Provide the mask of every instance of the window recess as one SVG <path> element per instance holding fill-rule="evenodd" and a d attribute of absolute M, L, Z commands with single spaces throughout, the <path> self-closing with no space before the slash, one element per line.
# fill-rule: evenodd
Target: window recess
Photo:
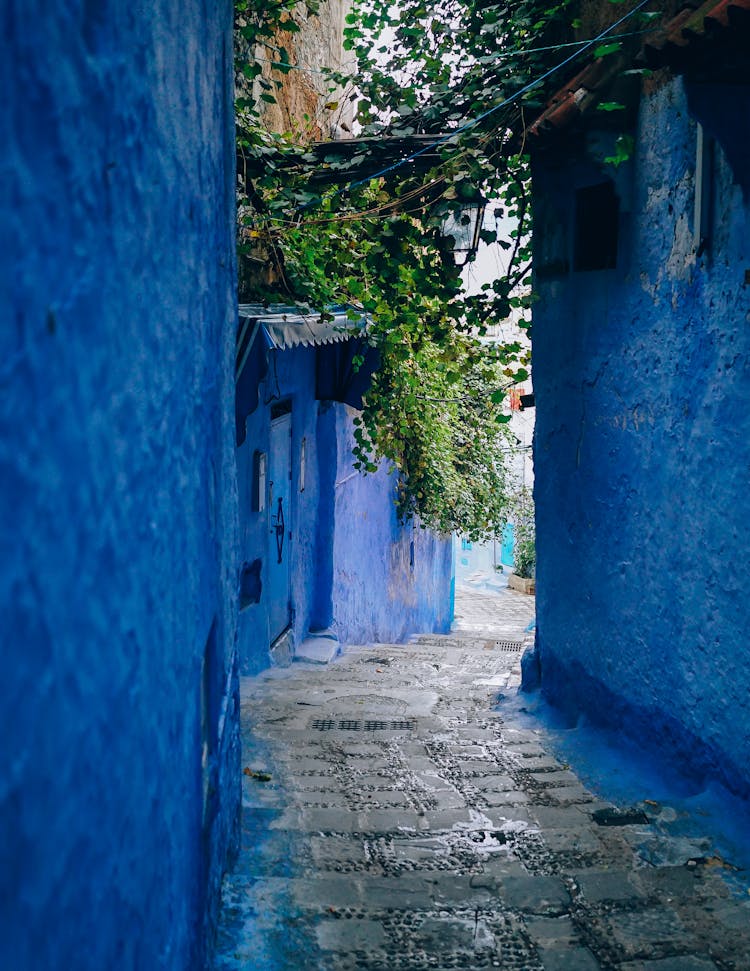
<path fill-rule="evenodd" d="M 613 182 L 609 181 L 577 190 L 575 198 L 575 221 L 574 262 L 573 267 L 575 271 L 592 271 L 614 269 L 617 263 L 619 216 L 619 202 Z"/>

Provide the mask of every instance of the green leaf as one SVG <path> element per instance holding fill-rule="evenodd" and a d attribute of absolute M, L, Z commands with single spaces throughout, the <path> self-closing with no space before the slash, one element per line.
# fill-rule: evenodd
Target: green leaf
<path fill-rule="evenodd" d="M 626 134 L 618 137 L 615 144 L 615 150 L 614 154 L 604 158 L 605 163 L 617 167 L 624 162 L 631 158 L 634 148 L 635 142 L 633 136 Z"/>
<path fill-rule="evenodd" d="M 592 55 L 596 58 L 602 58 L 616 52 L 620 51 L 622 46 L 620 42 L 612 42 L 603 44 L 595 48 Z M 621 2 L 621 0 L 617 0 L 617 2 Z"/>

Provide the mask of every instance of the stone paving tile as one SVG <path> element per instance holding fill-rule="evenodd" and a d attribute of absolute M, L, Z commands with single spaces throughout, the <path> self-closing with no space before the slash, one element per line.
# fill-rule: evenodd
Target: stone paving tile
<path fill-rule="evenodd" d="M 599 971 L 602 967 L 590 950 L 568 942 L 564 942 L 560 944 L 546 945 L 542 942 L 539 946 L 540 957 L 544 971 Z"/>
<path fill-rule="evenodd" d="M 630 962 L 620 965 L 619 971 L 717 971 L 717 965 L 711 960 L 707 958 L 699 958 L 692 956 L 681 956 L 652 961 L 645 961 Z"/>
<path fill-rule="evenodd" d="M 607 870 L 599 871 L 594 869 L 572 874 L 580 893 L 586 902 L 594 905 L 606 902 L 636 901 L 647 895 L 639 887 L 631 872 L 623 870 Z"/>
<path fill-rule="evenodd" d="M 666 907 L 657 906 L 633 911 L 614 911 L 602 919 L 608 938 L 621 948 L 626 957 L 647 957 L 662 950 L 678 950 L 688 952 L 695 949 L 696 942 L 688 931 L 676 912 Z"/>
<path fill-rule="evenodd" d="M 271 775 L 270 782 L 243 775 L 242 849 L 235 869 L 225 880 L 213 971 L 438 971 L 500 968 L 506 971 L 750 971 L 750 901 L 737 873 L 730 887 L 721 868 L 695 861 L 711 860 L 711 838 L 669 838 L 654 817 L 647 823 L 599 826 L 593 813 L 613 808 L 587 791 L 570 767 L 557 761 L 542 730 L 519 725 L 492 708 L 499 692 L 514 691 L 520 681 L 520 645 L 529 641 L 534 599 L 511 591 L 495 593 L 458 593 L 456 630 L 450 636 L 422 635 L 409 645 L 367 645 L 353 648 L 331 667 L 298 664 L 242 681 L 244 767 Z"/>

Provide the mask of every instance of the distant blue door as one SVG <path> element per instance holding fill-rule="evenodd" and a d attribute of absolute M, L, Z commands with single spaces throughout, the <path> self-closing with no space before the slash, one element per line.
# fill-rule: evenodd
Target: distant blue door
<path fill-rule="evenodd" d="M 512 567 L 514 562 L 513 556 L 514 546 L 514 524 L 506 524 L 503 529 L 501 551 L 501 563 L 508 566 Z"/>
<path fill-rule="evenodd" d="M 290 565 L 291 511 L 290 499 L 291 441 L 291 414 L 287 413 L 272 420 L 270 436 L 268 482 L 268 513 L 269 517 L 268 554 L 268 601 L 270 636 L 271 643 L 290 625 L 291 578 Z"/>

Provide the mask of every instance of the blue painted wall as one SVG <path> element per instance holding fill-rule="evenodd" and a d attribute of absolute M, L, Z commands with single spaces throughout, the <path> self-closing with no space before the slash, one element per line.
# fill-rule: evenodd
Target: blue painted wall
<path fill-rule="evenodd" d="M 232 404 L 234 306 L 231 4 L 226 0 L 154 0 L 147 4 L 59 2 L 52 5 L 11 1 L 3 6 L 2 104 L 0 325 L 0 592 L 4 667 L 0 687 L 3 728 L 0 744 L 0 967 L 11 969 L 195 968 L 201 965 L 205 922 L 210 930 L 222 864 L 232 839 L 239 794 L 234 616 L 236 609 L 236 496 Z"/>
<path fill-rule="evenodd" d="M 729 163 L 725 149 L 716 147 L 711 241 L 706 253 L 697 257 L 692 236 L 696 139 L 695 110 L 737 157 L 747 157 L 750 108 L 747 88 L 687 90 L 680 79 L 664 84 L 642 101 L 634 159 L 615 176 L 620 201 L 619 252 L 616 270 L 570 272 L 575 188 L 601 180 L 601 172 L 581 155 L 565 156 L 561 149 L 535 159 L 534 190 L 538 303 L 534 321 L 534 372 L 537 413 L 535 457 L 538 559 L 537 572 L 538 647 L 543 691 L 554 703 L 616 725 L 689 767 L 698 780 L 715 776 L 739 793 L 750 795 L 750 691 L 746 602 L 750 581 L 746 528 L 750 515 L 750 291 L 745 274 L 750 265 L 750 211 L 738 179 L 747 180 L 747 172 Z"/>
<path fill-rule="evenodd" d="M 293 628 L 296 643 L 305 637 L 310 624 L 316 578 L 317 521 L 320 492 L 319 482 L 318 453 L 316 446 L 318 404 L 315 399 L 315 348 L 300 347 L 269 353 L 269 373 L 261 386 L 258 406 L 246 419 L 246 441 L 237 449 L 240 502 L 241 557 L 245 563 L 261 560 L 261 589 L 259 602 L 244 607 L 240 614 L 239 637 L 241 668 L 244 674 L 256 673 L 269 666 L 268 567 L 270 524 L 268 502 L 262 512 L 253 511 L 253 456 L 256 450 L 268 454 L 272 405 L 281 401 L 289 401 L 291 405 L 292 427 L 291 445 L 292 469 L 290 522 L 292 535 L 285 540 L 292 567 L 291 601 L 294 609 Z M 300 454 L 303 437 L 305 441 L 306 465 L 304 491 L 300 491 Z"/>
<path fill-rule="evenodd" d="M 452 568 L 450 540 L 442 540 L 425 530 L 399 526 L 395 511 L 395 479 L 383 470 L 365 477 L 354 469 L 352 454 L 355 410 L 346 404 L 316 400 L 316 348 L 299 347 L 270 353 L 268 374 L 261 386 L 258 408 L 246 418 L 246 439 L 237 451 L 240 491 L 241 557 L 246 564 L 261 559 L 261 593 L 258 602 L 245 606 L 240 615 L 239 643 L 242 673 L 253 674 L 269 666 L 268 563 L 269 509 L 253 512 L 253 453 L 267 452 L 272 406 L 280 401 L 290 401 L 292 417 L 292 474 L 291 537 L 288 541 L 292 570 L 292 626 L 295 644 L 300 644 L 312 631 L 333 627 L 342 644 L 376 641 L 402 641 L 418 631 L 447 631 L 452 619 L 451 580 Z M 300 451 L 304 437 L 306 461 L 304 491 L 299 490 Z"/>
<path fill-rule="evenodd" d="M 334 616 L 340 639 L 345 643 L 400 642 L 419 631 L 446 633 L 450 629 L 453 613 L 451 580 L 453 571 L 451 538 L 441 538 L 413 523 L 399 524 L 395 506 L 396 476 L 388 474 L 384 462 L 377 473 L 362 475 L 353 468 L 354 424 L 355 410 L 346 405 L 333 404 L 331 420 L 335 422 L 337 449 L 335 492 L 335 526 L 333 560 L 334 579 L 333 592 Z"/>

